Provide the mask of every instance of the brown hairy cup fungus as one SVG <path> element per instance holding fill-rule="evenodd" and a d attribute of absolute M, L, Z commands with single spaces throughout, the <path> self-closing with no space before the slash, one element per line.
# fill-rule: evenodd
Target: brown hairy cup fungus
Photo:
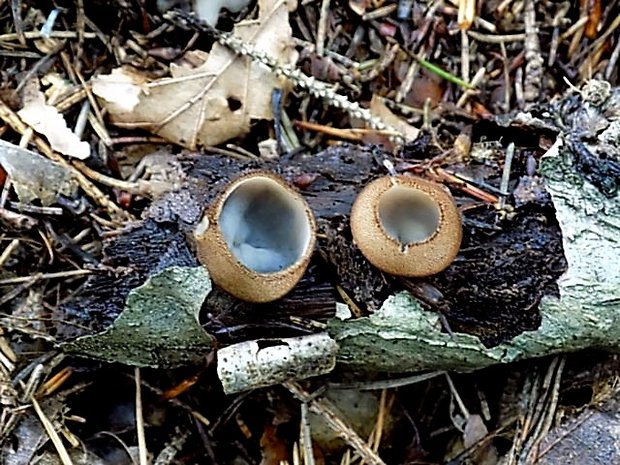
<path fill-rule="evenodd" d="M 278 176 L 265 172 L 254 172 L 240 177 L 229 183 L 207 211 L 195 230 L 198 259 L 208 270 L 213 281 L 219 286 L 239 299 L 256 303 L 276 300 L 290 291 L 302 276 L 311 258 L 315 243 L 315 222 L 313 214 L 303 197 Z"/>
<path fill-rule="evenodd" d="M 351 215 L 351 227 L 353 239 L 363 254 L 374 266 L 387 273 L 400 276 L 417 277 L 432 275 L 445 269 L 455 259 L 460 246 L 462 235 L 461 219 L 453 199 L 449 192 L 443 185 L 412 176 L 397 175 L 384 177 L 374 180 L 361 191 L 353 205 Z"/>

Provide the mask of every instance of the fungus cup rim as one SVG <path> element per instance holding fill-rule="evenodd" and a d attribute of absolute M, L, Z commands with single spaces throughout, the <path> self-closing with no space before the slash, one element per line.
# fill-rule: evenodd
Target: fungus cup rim
<path fill-rule="evenodd" d="M 236 297 L 246 301 L 259 303 L 273 301 L 287 294 L 297 283 L 303 275 L 313 254 L 316 243 L 316 222 L 312 211 L 303 195 L 281 177 L 273 173 L 262 171 L 251 171 L 234 178 L 226 185 L 207 209 L 194 231 L 198 260 L 207 268 L 214 282 L 220 287 Z M 303 215 L 303 227 L 307 229 L 308 238 L 298 252 L 294 262 L 280 270 L 268 272 L 257 271 L 246 265 L 229 246 L 220 225 L 220 216 L 227 200 L 244 182 L 261 178 L 268 182 L 291 200 Z"/>
<path fill-rule="evenodd" d="M 448 190 L 443 185 L 417 177 L 404 175 L 378 177 L 363 188 L 353 204 L 350 221 L 352 235 L 357 246 L 369 262 L 384 272 L 397 276 L 416 277 L 428 276 L 441 272 L 450 265 L 458 253 L 462 237 L 462 222 L 454 200 Z M 380 201 L 383 195 L 394 187 L 413 189 L 424 194 L 437 206 L 439 212 L 436 230 L 422 241 L 407 243 L 403 248 L 403 243 L 389 233 L 383 225 L 379 212 Z"/>

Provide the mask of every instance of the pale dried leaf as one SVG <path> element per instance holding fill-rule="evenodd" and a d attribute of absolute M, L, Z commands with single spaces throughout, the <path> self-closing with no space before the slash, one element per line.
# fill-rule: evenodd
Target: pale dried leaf
<path fill-rule="evenodd" d="M 24 106 L 18 113 L 19 117 L 34 130 L 38 133 L 46 137 L 53 149 L 65 155 L 80 159 L 81 160 L 88 158 L 90 154 L 90 147 L 88 143 L 79 139 L 68 127 L 63 115 L 54 107 L 46 104 L 44 94 L 36 88 L 24 93 Z"/>
<path fill-rule="evenodd" d="M 149 95 L 140 95 L 140 102 L 132 112 L 123 111 L 115 104 L 105 104 L 113 123 L 125 127 L 143 127 L 175 143 L 193 149 L 198 145 L 216 145 L 247 133 L 252 119 L 272 119 L 271 96 L 274 89 L 282 87 L 280 81 L 264 66 L 251 62 L 249 58 L 237 56 L 225 47 L 216 42 L 204 63 L 192 69 L 176 66 L 171 67 L 172 77 L 149 83 Z M 234 29 L 234 34 L 257 49 L 277 58 L 282 63 L 291 64 L 296 56 L 291 41 L 292 34 L 288 19 L 288 2 L 284 0 L 259 0 L 259 16 L 257 20 L 239 22 Z"/>
<path fill-rule="evenodd" d="M 102 98 L 110 105 L 115 105 L 119 112 L 131 112 L 139 104 L 141 94 L 146 93 L 146 86 L 143 86 L 144 80 L 138 73 L 132 71 L 127 68 L 118 68 L 113 70 L 110 75 L 101 75 L 97 76 L 92 79 L 92 92 L 96 95 Z"/>
<path fill-rule="evenodd" d="M 476 414 L 468 415 L 463 434 L 463 444 L 466 449 L 471 447 L 484 440 L 488 434 L 488 430 L 481 416 Z M 497 455 L 492 443 L 493 442 L 488 441 L 477 448 L 470 460 L 475 465 L 493 465 L 497 463 Z"/>

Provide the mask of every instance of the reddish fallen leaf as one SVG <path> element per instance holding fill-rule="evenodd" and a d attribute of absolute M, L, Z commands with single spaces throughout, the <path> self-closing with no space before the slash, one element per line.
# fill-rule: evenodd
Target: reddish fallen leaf
<path fill-rule="evenodd" d="M 431 106 L 434 107 L 440 103 L 443 97 L 444 91 L 443 81 L 438 76 L 422 72 L 414 81 L 410 91 L 405 98 L 405 103 L 410 106 L 417 108 L 422 108 L 424 105 L 427 99 L 430 99 Z"/>
<path fill-rule="evenodd" d="M 282 439 L 277 434 L 277 427 L 271 424 L 266 424 L 260 440 L 260 444 L 262 451 L 262 460 L 260 465 L 279 465 L 284 461 L 289 459 L 288 447 Z"/>

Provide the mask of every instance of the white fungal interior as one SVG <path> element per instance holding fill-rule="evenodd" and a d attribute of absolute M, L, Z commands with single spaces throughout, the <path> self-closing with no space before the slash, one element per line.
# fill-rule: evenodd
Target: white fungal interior
<path fill-rule="evenodd" d="M 254 177 L 240 182 L 229 195 L 225 201 L 220 214 L 219 223 L 224 239 L 233 255 L 246 267 L 258 273 L 269 273 L 283 270 L 291 266 L 303 256 L 311 240 L 312 228 L 302 201 L 277 182 L 266 177 Z"/>
<path fill-rule="evenodd" d="M 420 190 L 399 186 L 394 186 L 381 195 L 378 207 L 379 217 L 383 228 L 390 237 L 398 241 L 404 248 L 408 245 L 424 241 L 432 236 L 439 226 L 440 211 L 436 202 L 428 195 Z"/>

